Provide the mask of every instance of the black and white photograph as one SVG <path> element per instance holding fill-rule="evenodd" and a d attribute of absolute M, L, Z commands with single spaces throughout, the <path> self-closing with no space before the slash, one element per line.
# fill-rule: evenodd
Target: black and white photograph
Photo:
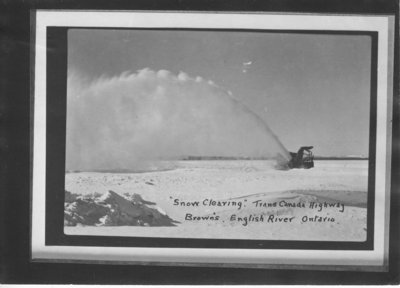
<path fill-rule="evenodd" d="M 39 10 L 32 13 L 32 99 L 32 173 L 30 233 L 31 257 L 34 262 L 66 262 L 94 264 L 148 265 L 351 271 L 388 271 L 391 200 L 393 92 L 394 80 L 394 17 L 389 15 L 363 15 L 218 12 L 132 11 L 55 11 Z"/>
<path fill-rule="evenodd" d="M 368 187 L 368 169 L 371 159 L 370 154 L 371 101 L 372 37 L 368 35 L 223 30 L 83 29 L 68 29 L 68 59 L 64 233 L 75 235 L 96 235 L 234 239 L 345 241 L 367 241 Z"/>

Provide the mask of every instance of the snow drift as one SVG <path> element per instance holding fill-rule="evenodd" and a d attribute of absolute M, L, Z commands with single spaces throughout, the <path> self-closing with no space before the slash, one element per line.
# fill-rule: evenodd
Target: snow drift
<path fill-rule="evenodd" d="M 76 195 L 66 191 L 65 195 L 64 216 L 64 226 L 86 225 L 97 226 L 175 226 L 174 223 L 179 223 L 172 219 L 152 202 L 145 201 L 139 194 L 135 194 L 129 199 L 122 196 L 110 190 L 100 197 L 85 197 Z"/>
<path fill-rule="evenodd" d="M 233 97 L 232 93 L 217 85 L 200 77 L 193 78 L 182 72 L 177 75 L 165 70 L 153 71 L 147 68 L 134 73 L 124 73 L 117 77 L 109 78 L 102 77 L 92 83 L 86 83 L 73 72 L 68 79 L 67 134 L 66 170 L 143 169 L 143 165 L 154 160 L 173 159 L 188 155 L 199 156 L 278 157 L 287 161 L 291 156 L 268 126 L 262 119 Z"/>

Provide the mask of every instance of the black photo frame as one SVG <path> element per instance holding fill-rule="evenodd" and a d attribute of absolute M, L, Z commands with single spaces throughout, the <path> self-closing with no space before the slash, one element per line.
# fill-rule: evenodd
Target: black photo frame
<path fill-rule="evenodd" d="M 126 1 L 109 2 L 73 1 L 68 3 L 39 1 L 28 3 L 16 1 L 12 3 L 0 3 L 6 8 L 0 13 L 5 15 L 5 32 L 2 37 L 5 44 L 1 48 L 5 53 L 1 60 L 5 65 L 2 74 L 5 99 L 1 101 L 1 108 L 6 121 L 6 129 L 2 131 L 0 138 L 6 160 L 1 167 L 4 177 L 1 183 L 7 193 L 2 193 L 1 226 L 1 265 L 0 280 L 5 283 L 45 283 L 148 284 L 152 283 L 165 284 L 366 284 L 394 284 L 399 282 L 398 225 L 399 221 L 398 164 L 399 99 L 398 48 L 399 39 L 398 24 L 398 1 L 349 3 L 345 1 L 331 1 L 323 4 L 316 1 L 307 1 L 300 3 L 275 1 L 247 3 L 232 2 L 228 4 L 220 2 L 206 3 L 173 3 L 169 1 L 155 5 L 143 2 L 133 3 Z M 390 201 L 390 208 L 385 211 L 387 227 L 385 239 L 386 255 L 383 265 L 355 265 L 284 263 L 278 261 L 274 264 L 218 262 L 159 260 L 153 257 L 146 260 L 130 260 L 113 258 L 109 261 L 90 256 L 81 258 L 78 254 L 87 247 L 96 246 L 101 250 L 108 247 L 147 247 L 224 248 L 261 250 L 266 247 L 276 249 L 332 250 L 339 255 L 343 250 L 354 251 L 370 251 L 374 249 L 373 231 L 376 227 L 373 216 L 375 205 L 374 190 L 368 192 L 368 237 L 365 243 L 319 243 L 280 241 L 263 243 L 240 240 L 236 243 L 222 240 L 213 243 L 197 239 L 165 239 L 164 243 L 157 239 L 146 239 L 133 243 L 130 238 L 64 235 L 61 227 L 65 170 L 63 162 L 65 158 L 65 113 L 66 69 L 65 46 L 67 26 L 47 27 L 48 47 L 35 47 L 36 11 L 103 11 L 116 12 L 122 10 L 149 12 L 161 12 L 200 13 L 261 13 L 348 14 L 363 16 L 390 16 L 393 22 L 393 57 L 388 60 L 393 67 L 392 79 L 387 79 L 389 90 L 393 91 L 393 107 L 391 139 L 386 143 L 390 153 L 387 163 L 391 163 L 390 180 L 386 187 L 390 192 L 387 197 Z M 51 121 L 47 121 L 46 172 L 46 197 L 42 211 L 46 216 L 45 235 L 43 244 L 53 249 L 50 254 L 34 247 L 32 225 L 37 219 L 32 214 L 36 203 L 34 198 L 35 166 L 34 156 L 38 146 L 35 142 L 34 114 L 44 112 L 35 110 L 35 64 L 35 53 L 41 49 L 46 49 L 48 71 L 55 71 L 47 74 L 48 103 L 45 113 Z M 57 255 L 53 253 L 60 246 L 70 246 L 74 253 Z M 376 32 L 361 32 L 371 36 L 373 45 L 372 53 L 377 53 L 376 46 L 378 36 Z M 377 114 L 371 113 L 371 132 L 375 132 Z M 375 91 L 378 80 L 373 70 L 371 91 Z M 369 177 L 369 187 L 374 187 L 376 177 Z M 374 172 L 375 164 L 373 160 L 369 166 L 370 176 Z M 370 140 L 370 148 L 377 142 L 372 136 Z M 371 101 L 371 107 L 375 108 L 376 102 Z M 372 66 L 379 64 L 373 61 Z"/>

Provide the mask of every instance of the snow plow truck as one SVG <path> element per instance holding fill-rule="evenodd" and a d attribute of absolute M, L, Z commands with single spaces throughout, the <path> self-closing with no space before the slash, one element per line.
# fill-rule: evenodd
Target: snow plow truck
<path fill-rule="evenodd" d="M 291 152 L 290 151 L 291 159 L 288 164 L 289 169 L 298 168 L 309 169 L 314 167 L 314 158 L 313 154 L 310 150 L 314 147 L 312 146 L 304 146 L 299 149 L 297 153 Z"/>

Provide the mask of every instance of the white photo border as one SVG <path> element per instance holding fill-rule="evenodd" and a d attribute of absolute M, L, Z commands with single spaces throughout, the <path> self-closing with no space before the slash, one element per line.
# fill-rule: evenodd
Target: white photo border
<path fill-rule="evenodd" d="M 102 11 L 36 10 L 35 15 L 34 71 L 33 110 L 32 191 L 31 240 L 31 256 L 33 261 L 83 261 L 93 263 L 110 263 L 125 264 L 136 263 L 166 265 L 179 265 L 260 267 L 275 268 L 358 270 L 386 271 L 388 263 L 390 199 L 391 145 L 393 89 L 394 16 L 386 15 L 345 15 L 269 13 L 185 12 Z M 375 189 L 374 249 L 365 251 L 346 250 L 246 249 L 164 248 L 118 247 L 46 246 L 45 235 L 46 217 L 45 213 L 46 193 L 46 62 L 46 31 L 49 26 L 60 27 L 131 28 L 212 29 L 312 30 L 331 31 L 370 31 L 378 33 L 378 50 L 376 148 Z"/>

